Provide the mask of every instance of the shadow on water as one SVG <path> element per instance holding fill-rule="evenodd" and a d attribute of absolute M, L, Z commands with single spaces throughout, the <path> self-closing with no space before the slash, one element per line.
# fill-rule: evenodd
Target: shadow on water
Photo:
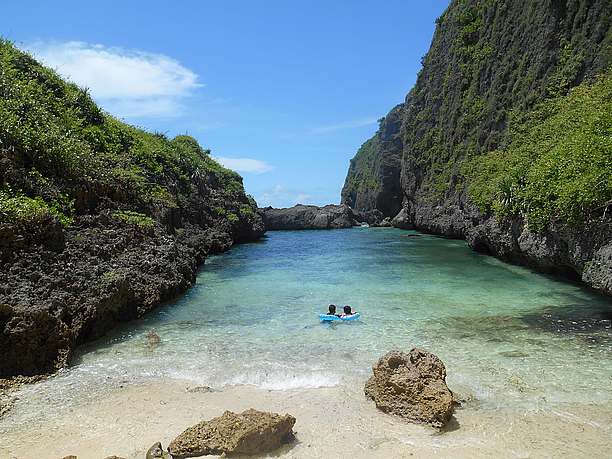
<path fill-rule="evenodd" d="M 541 309 L 515 316 L 507 315 L 449 317 L 439 324 L 445 332 L 459 339 L 477 339 L 493 343 L 518 343 L 527 342 L 533 345 L 544 345 L 543 341 L 534 337 L 529 339 L 525 336 L 531 332 L 542 332 L 579 339 L 589 345 L 612 344 L 612 305 L 602 304 L 592 304 L 587 306 L 583 303 L 560 306 L 546 306 Z M 499 353 L 502 357 L 513 358 L 527 357 L 527 355 L 518 351 L 507 351 Z"/>
<path fill-rule="evenodd" d="M 564 306 L 553 306 L 547 307 L 539 311 L 526 314 L 520 317 L 522 321 L 531 327 L 546 331 L 566 333 L 585 333 L 602 330 L 612 330 L 612 306 L 598 305 L 587 307 L 583 304 L 572 304 Z"/>
<path fill-rule="evenodd" d="M 551 333 L 574 336 L 589 344 L 599 345 L 604 344 L 612 344 L 612 306 L 600 304 L 587 307 L 582 304 L 573 304 L 565 306 L 551 306 L 538 311 L 522 315 L 520 319 L 528 326 L 533 329 Z"/>

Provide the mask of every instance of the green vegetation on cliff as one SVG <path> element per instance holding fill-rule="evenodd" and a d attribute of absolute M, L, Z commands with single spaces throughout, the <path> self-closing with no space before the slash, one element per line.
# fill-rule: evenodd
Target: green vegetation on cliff
<path fill-rule="evenodd" d="M 384 216 L 394 216 L 392 211 L 404 205 L 418 212 L 423 225 L 435 229 L 441 225 L 425 221 L 443 217 L 446 209 L 465 209 L 466 195 L 485 212 L 494 211 L 497 215 L 520 214 L 527 217 L 531 228 L 540 229 L 550 220 L 575 223 L 603 214 L 612 197 L 610 190 L 610 123 L 609 75 L 612 62 L 612 0 L 557 0 L 546 2 L 511 2 L 499 0 L 454 0 L 438 19 L 435 34 L 414 87 L 407 96 L 401 110 L 395 108 L 388 114 L 400 117 L 391 132 L 384 123 L 372 139 L 366 141 L 351 163 L 342 196 L 342 201 L 360 210 L 380 210 Z M 388 201 L 394 197 L 399 200 L 394 207 Z"/>
<path fill-rule="evenodd" d="M 204 149 L 191 136 L 181 135 L 169 140 L 164 134 L 152 134 L 121 122 L 100 110 L 85 90 L 64 81 L 53 71 L 43 66 L 5 40 L 0 40 L 0 222 L 26 224 L 45 216 L 57 217 L 64 225 L 69 225 L 75 216 L 107 208 L 143 214 L 150 224 L 172 209 L 184 209 L 194 193 L 206 195 L 208 206 L 225 208 L 238 214 L 241 207 L 252 207 L 252 213 L 242 212 L 245 218 L 252 217 L 256 205 L 245 197 L 240 176 L 216 163 Z M 119 220 L 133 222 L 135 214 L 123 213 L 118 215 L 133 215 Z M 217 191 L 210 194 L 202 184 Z M 238 219 L 228 219 L 230 225 L 235 225 Z"/>
<path fill-rule="evenodd" d="M 612 201 L 612 73 L 608 72 L 592 84 L 584 83 L 570 91 L 568 95 L 548 100 L 538 105 L 535 110 L 511 120 L 509 127 L 510 142 L 508 147 L 475 157 L 466 163 L 463 170 L 467 179 L 470 196 L 483 212 L 494 211 L 498 216 L 517 215 L 525 216 L 530 226 L 535 229 L 542 229 L 547 222 L 556 220 L 576 224 L 601 214 Z"/>

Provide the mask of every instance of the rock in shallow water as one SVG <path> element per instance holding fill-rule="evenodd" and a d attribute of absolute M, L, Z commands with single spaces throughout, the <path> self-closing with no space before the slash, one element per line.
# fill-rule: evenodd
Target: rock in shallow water
<path fill-rule="evenodd" d="M 169 447 L 170 452 L 174 458 L 181 458 L 217 454 L 244 454 L 249 455 L 272 451 L 293 439 L 292 429 L 296 421 L 294 417 L 287 414 L 283 416 L 278 414 L 258 411 L 253 409 L 249 409 L 239 414 L 227 411 L 221 416 L 208 421 L 204 421 L 189 428 L 172 441 Z"/>
<path fill-rule="evenodd" d="M 424 423 L 437 427 L 442 427 L 450 420 L 453 410 L 453 394 L 445 383 L 446 373 L 445 366 L 439 358 L 433 354 L 415 347 L 408 353 L 397 351 L 390 351 L 379 359 L 373 367 L 373 375 L 365 384 L 365 395 L 374 400 L 377 407 L 385 412 L 397 415 L 413 422 Z"/>

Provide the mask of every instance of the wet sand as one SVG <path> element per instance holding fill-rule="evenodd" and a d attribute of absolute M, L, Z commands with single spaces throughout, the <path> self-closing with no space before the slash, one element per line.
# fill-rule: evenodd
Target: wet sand
<path fill-rule="evenodd" d="M 271 391 L 248 386 L 229 387 L 220 391 L 189 391 L 194 385 L 186 381 L 169 380 L 143 386 L 131 385 L 116 389 L 99 398 L 56 412 L 43 413 L 39 421 L 27 425 L 11 424 L 11 417 L 16 416 L 19 405 L 2 422 L 0 433 L 0 458 L 57 459 L 70 454 L 77 455 L 79 459 L 100 459 L 110 455 L 142 459 L 151 444 L 160 440 L 165 448 L 171 440 L 186 428 L 198 422 L 222 414 L 223 410 L 241 411 L 250 407 L 282 413 L 288 412 L 297 418 L 295 443 L 264 457 L 307 458 L 398 458 L 403 457 L 432 458 L 529 458 L 572 457 L 605 458 L 612 452 L 612 407 L 603 405 L 548 404 L 543 400 L 540 406 L 527 409 L 507 409 L 503 407 L 484 407 L 476 400 L 468 400 L 457 410 L 451 423 L 441 432 L 428 427 L 411 424 L 380 412 L 363 396 L 362 385 L 326 388 Z"/>

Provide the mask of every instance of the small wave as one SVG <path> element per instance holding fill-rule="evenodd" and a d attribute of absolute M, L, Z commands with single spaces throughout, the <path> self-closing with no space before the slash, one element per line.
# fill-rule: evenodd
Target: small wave
<path fill-rule="evenodd" d="M 226 385 L 230 386 L 237 385 L 250 385 L 269 390 L 283 391 L 284 390 L 314 388 L 333 387 L 339 385 L 341 381 L 341 376 L 333 374 L 317 374 L 299 375 L 273 372 L 275 373 L 250 373 L 234 377 Z"/>

